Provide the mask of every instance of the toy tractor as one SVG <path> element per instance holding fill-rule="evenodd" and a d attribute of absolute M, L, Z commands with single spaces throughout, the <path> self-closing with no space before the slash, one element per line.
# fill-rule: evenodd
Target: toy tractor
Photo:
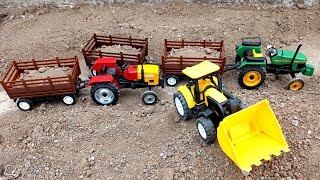
<path fill-rule="evenodd" d="M 303 79 L 296 77 L 295 73 L 296 74 L 301 72 L 304 75 L 308 76 L 312 76 L 314 71 L 313 65 L 307 63 L 307 57 L 299 51 L 299 50 L 302 45 L 299 45 L 295 52 L 291 51 L 278 49 L 272 46 L 268 46 L 266 51 L 266 55 L 270 58 L 271 64 L 267 63 L 267 59 L 262 55 L 261 46 L 261 41 L 260 37 L 244 37 L 241 42 L 236 45 L 236 68 L 240 70 L 238 78 L 238 82 L 240 86 L 246 89 L 254 89 L 259 87 L 264 81 L 266 77 L 266 73 L 281 74 L 289 74 L 292 78 L 289 82 L 286 88 L 295 91 L 300 90 L 304 85 Z"/>
<path fill-rule="evenodd" d="M 116 58 L 99 58 L 91 68 L 91 71 L 97 76 L 90 76 L 89 79 L 90 79 L 86 87 L 92 86 L 91 91 L 91 97 L 97 104 L 102 105 L 113 105 L 117 103 L 120 94 L 119 89 L 128 88 L 136 89 L 137 88 L 148 88 L 150 89 L 142 94 L 142 100 L 144 104 L 149 105 L 155 104 L 157 101 L 157 94 L 151 90 L 152 87 L 159 86 L 164 87 L 164 81 L 160 77 L 160 69 L 158 65 L 152 64 L 130 65 L 126 63 L 120 68 L 116 63 Z"/>
<path fill-rule="evenodd" d="M 220 146 L 227 156 L 231 158 L 245 175 L 250 171 L 252 165 L 260 165 L 262 159 L 267 160 L 271 159 L 271 155 L 280 155 L 282 151 L 288 152 L 289 150 L 276 117 L 271 109 L 267 100 L 262 101 L 252 106 L 246 108 L 245 104 L 237 98 L 231 95 L 228 91 L 223 88 L 219 71 L 219 66 L 208 61 L 203 61 L 197 65 L 185 68 L 182 72 L 190 79 L 187 84 L 179 87 L 173 97 L 174 103 L 178 113 L 182 119 L 186 120 L 197 116 L 197 127 L 200 137 L 207 143 L 213 143 L 217 135 Z"/>

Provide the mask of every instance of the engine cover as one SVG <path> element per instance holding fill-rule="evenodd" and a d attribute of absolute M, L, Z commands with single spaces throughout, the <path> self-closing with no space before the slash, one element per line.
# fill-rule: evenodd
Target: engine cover
<path fill-rule="evenodd" d="M 143 64 L 144 78 L 144 82 L 148 83 L 148 85 L 157 85 L 159 84 L 159 80 L 160 70 L 159 66 L 154 64 L 145 64 L 144 66 Z M 138 73 L 138 79 L 141 80 L 142 78 L 142 65 L 138 65 L 137 71 Z"/>

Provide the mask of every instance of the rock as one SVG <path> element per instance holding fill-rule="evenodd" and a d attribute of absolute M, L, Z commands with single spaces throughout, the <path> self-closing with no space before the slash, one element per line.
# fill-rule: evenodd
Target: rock
<path fill-rule="evenodd" d="M 179 123 L 180 122 L 180 118 L 177 116 L 176 115 L 173 119 L 174 122 Z"/>
<path fill-rule="evenodd" d="M 208 48 L 205 48 L 205 53 L 208 54 L 212 54 L 213 50 L 212 52 L 212 49 Z"/>
<path fill-rule="evenodd" d="M 299 121 L 297 120 L 292 120 L 292 124 L 297 127 L 299 123 Z"/>
<path fill-rule="evenodd" d="M 47 71 L 47 68 L 46 67 L 42 67 L 38 69 L 39 74 L 40 73 L 43 73 Z"/>
<path fill-rule="evenodd" d="M 177 31 L 178 28 L 176 27 L 172 27 L 171 30 L 173 31 Z"/>
<path fill-rule="evenodd" d="M 39 12 L 38 10 L 36 14 L 38 15 L 38 16 L 46 14 L 44 13 L 46 12 L 40 10 Z"/>
<path fill-rule="evenodd" d="M 312 132 L 310 129 L 307 133 L 308 133 L 309 136 L 310 134 L 311 136 Z"/>
<path fill-rule="evenodd" d="M 174 172 L 175 172 L 173 168 L 167 168 L 165 169 L 164 169 L 162 177 L 163 180 L 173 180 L 174 178 Z"/>
<path fill-rule="evenodd" d="M 163 105 L 165 105 L 166 101 L 165 100 L 161 100 L 160 104 Z"/>
<path fill-rule="evenodd" d="M 122 27 L 129 28 L 130 26 L 130 24 L 128 23 L 120 23 L 119 26 Z"/>
<path fill-rule="evenodd" d="M 298 4 L 295 6 L 299 9 L 306 9 L 305 5 L 303 4 Z"/>
<path fill-rule="evenodd" d="M 87 169 L 85 172 L 85 176 L 87 177 L 91 177 L 93 173 L 94 172 L 90 169 Z"/>
<path fill-rule="evenodd" d="M 4 12 L 0 13 L 0 18 L 4 18 L 4 17 L 8 16 L 8 13 Z"/>

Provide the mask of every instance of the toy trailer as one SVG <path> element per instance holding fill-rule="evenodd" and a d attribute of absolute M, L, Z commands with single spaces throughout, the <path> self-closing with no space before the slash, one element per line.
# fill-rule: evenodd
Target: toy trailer
<path fill-rule="evenodd" d="M 1 84 L 8 95 L 12 99 L 16 102 L 19 109 L 26 111 L 31 110 L 35 101 L 39 100 L 55 98 L 62 98 L 62 101 L 67 105 L 71 105 L 75 103 L 75 96 L 77 93 L 77 88 L 79 88 L 80 82 L 78 78 L 80 74 L 80 69 L 78 59 L 76 56 L 73 58 L 68 58 L 62 59 L 58 58 L 50 60 L 35 60 L 24 62 L 18 62 L 14 61 L 3 78 Z M 31 79 L 27 80 L 21 79 L 21 74 L 27 70 L 37 70 L 42 67 L 58 67 L 67 67 L 71 68 L 71 74 L 66 76 L 56 77 L 39 78 Z"/>
<path fill-rule="evenodd" d="M 148 54 L 148 40 L 147 38 L 143 39 L 139 39 L 131 38 L 131 36 L 128 38 L 112 36 L 111 35 L 107 36 L 98 35 L 94 34 L 92 38 L 90 39 L 82 50 L 83 56 L 88 67 L 91 68 L 92 64 L 93 66 L 97 58 L 110 57 L 116 57 L 117 59 L 117 64 L 122 65 L 125 63 L 132 64 L 141 64 L 144 62 L 145 58 Z M 127 45 L 132 47 L 141 49 L 140 53 L 136 54 L 126 54 L 122 52 L 117 53 L 105 52 L 96 49 L 101 47 L 104 45 L 108 46 L 115 45 Z"/>
<path fill-rule="evenodd" d="M 170 86 L 175 86 L 179 80 L 184 77 L 182 70 L 186 68 L 197 64 L 205 60 L 212 62 L 220 66 L 220 73 L 222 74 L 224 71 L 224 67 L 226 59 L 226 55 L 225 51 L 224 42 L 222 41 L 217 42 L 207 41 L 184 41 L 186 40 L 178 41 L 170 41 L 165 38 L 164 47 L 164 54 L 162 57 L 162 69 L 166 84 Z M 191 57 L 179 56 L 181 57 L 168 56 L 168 52 L 170 52 L 173 48 L 176 49 L 183 48 L 188 46 L 201 47 L 208 48 L 219 52 L 219 57 L 215 58 L 207 57 L 206 56 L 200 57 Z"/>

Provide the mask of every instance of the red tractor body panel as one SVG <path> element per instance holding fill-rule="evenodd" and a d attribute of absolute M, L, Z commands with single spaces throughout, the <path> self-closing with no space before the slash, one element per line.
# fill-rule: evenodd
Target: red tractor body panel
<path fill-rule="evenodd" d="M 100 72 L 100 70 L 104 68 L 105 65 L 108 68 L 116 68 L 116 75 L 121 75 L 121 71 L 117 64 L 116 63 L 116 58 L 98 58 L 95 63 L 92 67 L 92 69 L 96 71 L 96 72 Z"/>
<path fill-rule="evenodd" d="M 86 86 L 87 87 L 88 87 L 97 83 L 111 83 L 115 84 L 119 89 L 120 87 L 117 81 L 116 81 L 112 75 L 102 75 L 100 76 L 94 76 L 91 78 Z"/>
<path fill-rule="evenodd" d="M 123 72 L 123 76 L 128 80 L 133 80 L 131 81 L 135 80 L 138 80 L 138 74 L 137 69 L 138 69 L 137 67 L 139 66 L 135 65 L 129 65 L 128 68 L 126 68 Z"/>

